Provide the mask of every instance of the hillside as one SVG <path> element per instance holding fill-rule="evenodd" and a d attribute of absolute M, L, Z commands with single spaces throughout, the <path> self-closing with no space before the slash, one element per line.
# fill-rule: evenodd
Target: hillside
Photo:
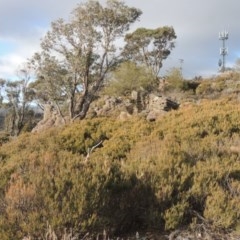
<path fill-rule="evenodd" d="M 2 145 L 0 151 L 0 239 L 21 239 L 28 236 L 32 239 L 53 239 L 54 234 L 59 237 L 71 232 L 80 239 L 88 232 L 95 236 L 105 229 L 112 236 L 119 236 L 127 233 L 162 232 L 166 231 L 165 235 L 177 229 L 188 229 L 194 239 L 205 239 L 212 236 L 221 239 L 230 239 L 230 234 L 240 235 L 240 117 L 238 93 L 233 91 L 227 95 L 226 90 L 217 97 L 203 96 L 189 102 L 178 109 L 167 113 L 153 122 L 149 122 L 141 115 L 122 120 L 116 120 L 116 117 L 95 117 L 39 133 L 26 133 L 11 141 Z"/>
<path fill-rule="evenodd" d="M 128 6 L 124 1 L 112 0 L 107 1 L 89 0 L 76 5 L 68 17 L 64 16 L 47 24 L 35 52 L 29 52 L 30 47 L 21 49 L 20 53 L 31 54 L 16 72 L 16 77 L 9 77 L 11 61 L 2 61 L 8 65 L 0 80 L 0 240 L 170 240 L 240 240 L 240 234 L 240 61 L 232 68 L 225 67 L 225 40 L 229 37 L 227 32 L 220 33 L 220 37 L 223 41 L 221 70 L 217 75 L 208 78 L 196 77 L 192 79 L 184 79 L 185 68 L 188 73 L 195 70 L 183 65 L 184 59 L 178 59 L 181 66 L 168 69 L 164 77 L 162 73 L 165 62 L 179 44 L 178 37 L 173 26 L 161 26 L 156 22 L 155 28 L 147 28 L 138 24 L 143 11 L 133 6 Z M 31 32 L 32 37 L 40 32 L 35 25 Z M 176 25 L 182 29 L 183 24 L 179 21 Z M 11 46 L 11 50 L 18 54 L 18 50 Z M 187 31 L 187 36 L 191 38 L 191 31 Z M 189 62 L 192 57 L 183 56 Z M 32 22 L 24 18 L 26 23 Z M 42 26 L 40 17 L 38 23 Z"/>

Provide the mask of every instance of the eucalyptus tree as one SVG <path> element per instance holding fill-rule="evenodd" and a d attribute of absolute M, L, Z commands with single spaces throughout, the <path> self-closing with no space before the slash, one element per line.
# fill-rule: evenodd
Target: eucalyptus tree
<path fill-rule="evenodd" d="M 12 135 L 15 136 L 19 135 L 28 119 L 30 110 L 30 105 L 32 101 L 33 97 L 33 91 L 29 86 L 31 79 L 31 69 L 26 65 L 21 69 L 17 71 L 18 80 L 12 81 L 14 80 L 4 80 L 4 85 L 0 85 L 4 88 L 4 98 L 3 96 L 4 101 L 2 101 L 1 107 L 6 109 L 5 129 L 8 132 Z"/>
<path fill-rule="evenodd" d="M 5 91 L 6 80 L 2 78 L 0 78 L 0 107 L 2 108 L 4 97 L 4 91 L 5 93 L 4 89 Z"/>
<path fill-rule="evenodd" d="M 133 23 L 138 19 L 142 12 L 134 7 L 128 7 L 124 2 L 116 0 L 108 0 L 105 5 L 101 5 L 98 1 L 90 1 L 80 4 L 73 10 L 69 21 L 59 19 L 51 24 L 51 28 L 42 40 L 41 45 L 42 51 L 32 58 L 32 62 L 36 70 L 38 83 L 35 89 L 37 91 L 46 90 L 46 99 L 50 100 L 61 109 L 63 100 L 68 104 L 68 114 L 71 119 L 79 118 L 84 119 L 91 103 L 96 95 L 103 85 L 106 76 L 118 63 L 120 59 L 120 51 L 117 46 L 117 40 L 124 37 L 130 26 Z"/>
<path fill-rule="evenodd" d="M 46 103 L 54 106 L 58 113 L 64 121 L 64 106 L 66 105 L 67 93 L 70 95 L 72 81 L 68 81 L 69 73 L 67 69 L 57 58 L 43 52 L 40 54 L 36 52 L 31 63 L 35 65 L 37 72 L 37 79 L 31 83 L 30 87 L 34 90 L 34 97 L 39 107 L 44 110 L 44 107 Z M 73 106 L 73 101 L 70 101 L 70 105 Z"/>
<path fill-rule="evenodd" d="M 124 57 L 129 60 L 132 60 L 139 64 L 143 64 L 147 66 L 151 70 L 153 75 L 157 77 L 159 73 L 162 66 L 162 62 L 168 57 L 172 50 L 175 46 L 173 41 L 177 38 L 173 27 L 164 26 L 154 29 L 138 28 L 132 33 L 130 33 L 125 36 L 125 40 L 126 44 L 123 53 Z"/>

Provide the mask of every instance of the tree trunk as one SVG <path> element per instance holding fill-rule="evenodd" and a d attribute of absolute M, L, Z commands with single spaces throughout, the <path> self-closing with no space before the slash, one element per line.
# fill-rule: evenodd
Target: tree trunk
<path fill-rule="evenodd" d="M 74 120 L 78 118 L 81 120 L 85 118 L 89 109 L 89 108 L 91 104 L 94 99 L 95 94 L 98 92 L 104 79 L 104 76 L 106 75 L 104 75 L 100 77 L 99 78 L 96 82 L 95 86 L 92 87 L 91 90 L 86 89 L 78 105 L 77 110 L 77 115 L 72 119 Z"/>
<path fill-rule="evenodd" d="M 81 120 L 85 118 L 89 109 L 90 105 L 92 101 L 93 97 L 91 94 L 88 94 L 84 96 L 83 97 L 80 103 L 79 108 L 78 114 L 73 118 L 73 120 L 77 119 L 77 118 Z"/>

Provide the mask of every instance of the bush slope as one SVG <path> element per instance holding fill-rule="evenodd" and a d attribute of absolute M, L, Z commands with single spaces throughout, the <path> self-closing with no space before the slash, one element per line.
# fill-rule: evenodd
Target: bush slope
<path fill-rule="evenodd" d="M 60 236 L 67 229 L 83 233 L 88 231 L 97 232 L 107 228 L 116 234 L 145 229 L 170 230 L 196 223 L 201 219 L 196 216 L 201 216 L 209 223 L 218 228 L 236 230 L 240 228 L 240 150 L 240 119 L 239 102 L 229 99 L 223 99 L 212 101 L 203 101 L 197 105 L 191 105 L 169 113 L 156 122 L 148 122 L 141 118 L 133 118 L 126 121 L 120 121 L 109 118 L 98 118 L 80 121 L 65 127 L 51 130 L 40 134 L 25 134 L 14 140 L 1 146 L 0 157 L 0 239 L 22 239 L 25 235 L 33 238 L 44 238 L 43 233 L 48 223 Z"/>

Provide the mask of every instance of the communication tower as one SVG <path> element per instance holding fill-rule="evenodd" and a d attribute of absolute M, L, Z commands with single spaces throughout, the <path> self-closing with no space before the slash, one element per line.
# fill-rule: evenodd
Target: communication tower
<path fill-rule="evenodd" d="M 179 67 L 181 74 L 182 76 L 183 69 L 183 65 L 184 59 L 179 59 L 180 65 L 180 69 Z"/>
<path fill-rule="evenodd" d="M 225 65 L 225 58 L 228 53 L 228 48 L 227 50 L 225 43 L 227 39 L 228 41 L 229 33 L 225 30 L 221 32 L 219 32 L 219 40 L 223 41 L 222 42 L 222 47 L 220 49 L 220 54 L 222 57 L 223 58 L 218 60 L 220 61 L 218 62 L 220 69 L 221 72 L 224 72 L 226 70 Z"/>

